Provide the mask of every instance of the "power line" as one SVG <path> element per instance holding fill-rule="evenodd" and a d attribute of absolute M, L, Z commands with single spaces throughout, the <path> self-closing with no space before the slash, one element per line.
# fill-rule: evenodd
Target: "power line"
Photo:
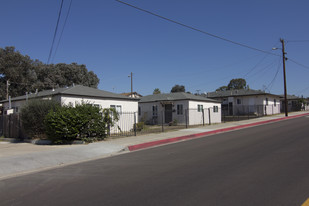
<path fill-rule="evenodd" d="M 285 42 L 309 42 L 309 40 L 288 40 Z"/>
<path fill-rule="evenodd" d="M 303 93 L 303 92 L 308 90 L 309 88 L 309 86 L 305 88 L 299 91 L 298 91 L 294 93 L 299 93 L 297 94 Z"/>
<path fill-rule="evenodd" d="M 57 32 L 60 19 L 61 15 L 62 8 L 63 4 L 63 0 L 61 2 L 60 10 L 59 8 L 59 10 L 57 22 L 54 34 L 52 43 L 51 48 L 50 50 L 48 59 L 47 63 L 48 65 L 52 54 L 53 47 Z"/>
<path fill-rule="evenodd" d="M 288 58 L 288 60 L 304 68 L 309 69 L 309 66 L 306 66 L 302 64 L 297 62 L 294 60 L 290 58 Z"/>
<path fill-rule="evenodd" d="M 252 69 L 243 76 L 243 78 L 247 77 L 249 74 L 250 73 L 262 63 L 268 55 L 269 54 L 266 54 Z"/>
<path fill-rule="evenodd" d="M 138 7 L 133 5 L 119 0 L 114 0 L 116 1 L 123 4 L 141 11 L 157 17 L 168 21 L 173 23 L 190 29 L 204 34 L 221 40 L 237 45 L 243 47 L 253 50 L 269 54 L 276 56 L 281 56 L 277 54 L 276 54 L 266 51 L 253 47 L 247 45 L 234 41 L 218 36 L 202 30 L 196 28 L 182 23 L 176 21 L 163 16 L 157 14 L 144 9 Z"/>
<path fill-rule="evenodd" d="M 276 73 L 274 77 L 267 87 L 268 90 L 270 91 L 276 78 L 277 78 L 277 74 L 278 75 L 281 64 L 280 62 L 279 62 Z"/>
<path fill-rule="evenodd" d="M 67 21 L 70 11 L 72 3 L 72 0 L 71 0 L 69 6 L 65 20 L 64 24 L 62 28 L 62 30 L 60 36 L 58 40 L 57 46 L 55 50 L 54 55 L 52 59 L 52 61 L 53 61 L 56 55 L 60 42 L 60 41 L 62 37 L 65 26 L 67 22 Z"/>

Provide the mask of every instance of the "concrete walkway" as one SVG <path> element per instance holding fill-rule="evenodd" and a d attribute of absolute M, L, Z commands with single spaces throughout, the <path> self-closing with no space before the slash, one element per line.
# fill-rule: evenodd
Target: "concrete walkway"
<path fill-rule="evenodd" d="M 185 140 L 223 132 L 231 131 L 237 129 L 259 125 L 287 119 L 283 114 L 280 115 L 268 116 L 260 118 L 234 122 L 224 123 L 213 125 L 207 125 L 203 127 L 192 128 L 163 133 L 148 134 L 144 135 L 129 137 L 125 137 L 103 141 L 86 145 L 63 145 L 59 146 L 43 145 L 36 145 L 28 143 L 16 143 L 0 142 L 0 179 L 7 178 L 19 175 L 65 165 L 116 155 L 122 153 L 146 148 L 163 144 Z M 298 112 L 290 113 L 288 118 L 296 118 L 300 116 L 304 116 L 309 115 L 309 111 Z"/>

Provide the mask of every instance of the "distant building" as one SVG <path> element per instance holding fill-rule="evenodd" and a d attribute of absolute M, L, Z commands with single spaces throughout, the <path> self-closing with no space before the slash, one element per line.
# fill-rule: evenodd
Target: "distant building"
<path fill-rule="evenodd" d="M 210 92 L 204 95 L 207 97 L 222 102 L 222 112 L 224 112 L 224 115 L 246 115 L 251 114 L 260 116 L 264 115 L 268 115 L 281 113 L 280 107 L 280 96 L 278 95 L 267 93 L 263 91 L 258 90 L 246 89 L 239 90 L 234 90 L 220 91 Z"/>
<path fill-rule="evenodd" d="M 307 104 L 305 100 L 302 103 L 303 98 L 298 97 L 294 95 L 287 95 L 288 107 L 288 112 L 296 111 L 307 110 L 308 108 Z M 282 107 L 281 110 L 281 112 L 285 112 L 285 104 L 284 95 L 280 95 L 280 99 Z"/>
<path fill-rule="evenodd" d="M 136 92 L 130 93 L 132 92 L 128 93 L 121 93 L 121 95 L 122 95 L 133 98 L 139 98 L 144 97 L 142 95 Z"/>
<path fill-rule="evenodd" d="M 142 121 L 148 124 L 169 124 L 172 122 L 177 122 L 177 124 L 182 124 L 193 125 L 213 123 L 221 123 L 221 103 L 215 100 L 187 93 L 181 92 L 176 93 L 162 94 L 157 94 L 145 96 L 140 99 L 139 104 L 139 121 Z"/>

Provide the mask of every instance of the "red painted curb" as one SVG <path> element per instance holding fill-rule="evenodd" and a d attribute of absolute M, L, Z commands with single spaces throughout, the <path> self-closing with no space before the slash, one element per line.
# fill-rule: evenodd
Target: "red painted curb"
<path fill-rule="evenodd" d="M 269 120 L 258 122 L 242 125 L 227 128 L 221 129 L 205 132 L 194 134 L 177 137 L 175 137 L 167 139 L 153 141 L 134 145 L 128 146 L 129 151 L 134 151 L 151 147 L 169 143 L 196 138 L 197 138 L 213 134 L 221 133 L 249 127 L 265 124 L 279 121 L 289 119 L 295 118 L 303 116 L 309 115 L 309 113 L 305 113 L 307 114 L 303 114 L 292 116 L 279 118 L 277 119 Z"/>

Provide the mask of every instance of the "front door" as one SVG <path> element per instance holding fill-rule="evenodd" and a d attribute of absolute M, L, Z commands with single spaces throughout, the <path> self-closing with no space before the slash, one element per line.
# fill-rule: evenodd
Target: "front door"
<path fill-rule="evenodd" d="M 165 123 L 168 123 L 172 122 L 172 104 L 165 104 Z"/>
<path fill-rule="evenodd" d="M 233 103 L 231 102 L 229 102 L 229 106 L 228 107 L 229 111 L 229 115 L 232 116 L 233 116 Z"/>

